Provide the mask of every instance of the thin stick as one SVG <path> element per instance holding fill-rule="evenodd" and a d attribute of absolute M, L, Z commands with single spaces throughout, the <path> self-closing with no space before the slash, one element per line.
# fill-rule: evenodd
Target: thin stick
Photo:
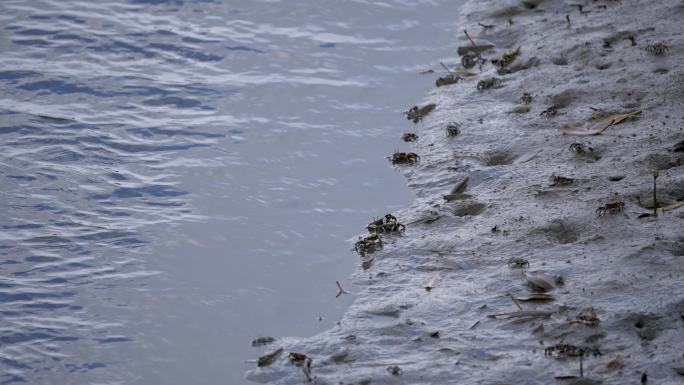
<path fill-rule="evenodd" d="M 440 62 L 440 65 L 451 75 L 453 76 L 451 77 L 456 77 L 456 75 L 450 71 L 446 65 L 442 62 Z"/>
<path fill-rule="evenodd" d="M 580 365 L 580 377 L 583 377 L 583 353 L 580 353 L 579 357 Z"/>
<path fill-rule="evenodd" d="M 468 30 L 464 30 L 464 32 L 466 36 L 470 42 L 473 46 L 476 46 L 476 44 L 470 36 L 467 31 Z"/>
<path fill-rule="evenodd" d="M 338 292 L 336 296 L 336 298 L 337 298 L 343 294 L 348 294 L 350 293 L 346 291 L 342 288 L 340 283 L 338 282 L 340 281 L 336 281 L 336 285 L 337 285 L 339 291 Z"/>
<path fill-rule="evenodd" d="M 659 174 L 658 170 L 653 170 L 652 174 L 653 176 L 653 204 L 654 216 L 657 217 L 657 206 L 656 185 L 656 180 Z"/>
<path fill-rule="evenodd" d="M 495 26 L 493 25 L 487 25 L 480 22 L 476 23 L 485 29 L 493 28 Z"/>
<path fill-rule="evenodd" d="M 509 292 L 509 295 L 511 298 L 513 302 L 518 308 L 521 311 L 523 311 L 523 308 L 519 301 L 511 294 Z"/>

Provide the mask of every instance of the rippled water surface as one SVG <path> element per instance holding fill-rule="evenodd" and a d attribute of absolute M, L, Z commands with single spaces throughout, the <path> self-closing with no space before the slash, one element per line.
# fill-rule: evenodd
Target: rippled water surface
<path fill-rule="evenodd" d="M 397 149 L 407 149 L 398 136 L 412 127 L 399 112 L 419 101 L 432 86 L 435 75 L 417 75 L 453 54 L 457 27 L 452 23 L 459 3 L 446 0 L 335 1 L 331 0 L 287 1 L 25 1 L 3 0 L 0 4 L 0 196 L 0 369 L 0 383 L 65 384 L 241 384 L 247 361 L 261 353 L 248 345 L 255 336 L 309 335 L 334 326 L 352 297 L 335 298 L 335 279 L 343 282 L 358 262 L 350 243 L 370 218 L 407 205 L 413 199 L 402 178 L 383 158 Z"/>

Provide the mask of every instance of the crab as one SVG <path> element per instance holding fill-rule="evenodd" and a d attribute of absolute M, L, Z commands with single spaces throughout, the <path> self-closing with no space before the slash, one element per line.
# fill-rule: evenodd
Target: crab
<path fill-rule="evenodd" d="M 513 49 L 503 54 L 501 58 L 499 59 L 493 59 L 492 62 L 495 66 L 501 69 L 507 66 L 514 61 L 520 52 L 520 47 Z"/>
<path fill-rule="evenodd" d="M 390 233 L 394 233 L 401 232 L 405 231 L 405 225 L 398 223 L 396 217 L 390 214 L 386 214 L 383 218 L 377 219 L 370 223 L 367 228 L 370 234 Z"/>
<path fill-rule="evenodd" d="M 608 203 L 600 207 L 596 210 L 596 216 L 599 217 L 617 213 L 622 212 L 624 209 L 624 202 L 620 201 L 616 202 L 614 202 Z"/>
<path fill-rule="evenodd" d="M 592 152 L 593 152 L 593 148 L 590 147 L 584 144 L 576 142 L 573 142 L 569 147 L 569 151 L 573 152 L 580 155 L 585 154 Z"/>
<path fill-rule="evenodd" d="M 597 313 L 595 309 L 592 309 L 588 312 L 582 313 L 577 316 L 574 322 L 581 323 L 591 326 L 598 326 L 600 322 L 599 318 L 597 317 Z"/>
<path fill-rule="evenodd" d="M 544 348 L 544 355 L 553 356 L 555 352 L 557 356 L 567 356 L 574 357 L 583 356 L 585 352 L 582 348 L 569 344 L 563 343 L 562 339 L 560 343 Z"/>
<path fill-rule="evenodd" d="M 409 133 L 404 133 L 402 136 L 402 140 L 406 142 L 413 142 L 419 139 L 417 134 L 408 132 Z"/>
<path fill-rule="evenodd" d="M 493 77 L 491 78 L 480 80 L 477 84 L 477 90 L 480 91 L 491 88 L 500 88 L 502 85 L 502 79 Z"/>
<path fill-rule="evenodd" d="M 657 43 L 650 44 L 645 47 L 645 50 L 649 53 L 655 56 L 664 56 L 668 54 L 669 52 L 669 47 L 663 43 L 661 42 L 655 42 Z"/>
<path fill-rule="evenodd" d="M 529 267 L 529 263 L 526 259 L 519 257 L 511 257 L 508 261 L 507 263 L 510 268 L 527 268 Z"/>
<path fill-rule="evenodd" d="M 355 251 L 363 256 L 366 252 L 371 253 L 382 248 L 383 245 L 382 240 L 378 234 L 372 234 L 364 238 L 360 237 L 359 236 L 359 240 L 355 244 Z"/>
<path fill-rule="evenodd" d="M 480 60 L 480 56 L 476 54 L 472 53 L 465 53 L 461 58 L 461 64 L 464 68 L 469 69 L 475 66 L 479 61 Z"/>
<path fill-rule="evenodd" d="M 449 137 L 457 136 L 460 132 L 459 124 L 454 122 L 449 122 L 446 128 L 446 135 Z"/>
<path fill-rule="evenodd" d="M 551 186 L 556 186 L 569 185 L 573 183 L 574 183 L 574 179 L 557 175 L 553 175 L 550 177 L 551 183 L 552 181 Z"/>
<path fill-rule="evenodd" d="M 533 100 L 533 96 L 529 93 L 525 92 L 520 98 L 520 102 L 524 104 L 530 104 Z"/>
<path fill-rule="evenodd" d="M 557 107 L 556 105 L 552 105 L 540 113 L 540 116 L 550 117 L 555 116 L 558 112 Z"/>
<path fill-rule="evenodd" d="M 393 164 L 414 164 L 420 161 L 420 157 L 416 154 L 412 152 L 395 152 L 392 157 L 391 160 Z"/>

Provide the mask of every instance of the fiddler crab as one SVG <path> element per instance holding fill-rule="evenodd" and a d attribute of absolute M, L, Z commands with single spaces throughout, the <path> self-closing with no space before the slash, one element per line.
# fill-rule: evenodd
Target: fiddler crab
<path fill-rule="evenodd" d="M 525 92 L 520 98 L 520 102 L 524 104 L 530 104 L 533 100 L 533 96 L 529 93 Z"/>
<path fill-rule="evenodd" d="M 402 140 L 406 142 L 413 142 L 417 140 L 418 140 L 418 135 L 414 133 L 409 132 L 402 134 Z"/>
<path fill-rule="evenodd" d="M 392 164 L 414 164 L 420 162 L 420 157 L 416 153 L 410 152 L 397 152 L 392 155 L 391 160 Z"/>
<path fill-rule="evenodd" d="M 599 217 L 617 213 L 622 212 L 624 209 L 624 203 L 625 202 L 620 201 L 616 202 L 608 203 L 604 205 L 599 207 L 596 211 L 596 216 Z"/>
<path fill-rule="evenodd" d="M 600 321 L 597 315 L 597 311 L 594 309 L 592 309 L 588 312 L 582 313 L 578 315 L 575 319 L 577 323 L 580 323 L 591 326 L 598 326 L 600 322 Z"/>
<path fill-rule="evenodd" d="M 540 116 L 551 117 L 557 115 L 558 112 L 557 107 L 556 105 L 552 105 L 545 110 L 540 113 Z"/>
<path fill-rule="evenodd" d="M 445 129 L 447 137 L 451 137 L 459 135 L 460 131 L 459 124 L 454 122 L 449 122 Z"/>
<path fill-rule="evenodd" d="M 575 142 L 570 145 L 569 148 L 570 151 L 580 155 L 586 154 L 592 152 L 593 152 L 593 148 L 581 143 Z"/>
<path fill-rule="evenodd" d="M 553 357 L 554 353 L 558 356 L 567 356 L 574 357 L 583 356 L 585 352 L 582 348 L 569 344 L 563 343 L 562 341 L 552 346 L 546 347 L 544 350 L 544 354 Z"/>
<path fill-rule="evenodd" d="M 519 257 L 511 257 L 508 261 L 507 263 L 510 268 L 529 268 L 529 263 L 526 259 Z"/>
<path fill-rule="evenodd" d="M 478 91 L 482 91 L 486 89 L 495 88 L 499 88 L 502 86 L 502 82 L 503 82 L 500 78 L 496 78 L 494 77 L 492 78 L 480 80 L 477 84 L 477 89 Z"/>
<path fill-rule="evenodd" d="M 366 252 L 371 253 L 382 248 L 383 245 L 381 237 L 377 234 L 372 234 L 364 238 L 360 237 L 359 236 L 359 240 L 355 244 L 355 251 L 363 256 Z"/>
<path fill-rule="evenodd" d="M 367 228 L 370 234 L 393 233 L 400 233 L 405 231 L 405 225 L 398 223 L 396 217 L 390 214 L 386 214 L 383 218 L 377 219 L 370 223 Z"/>
<path fill-rule="evenodd" d="M 574 179 L 557 175 L 553 175 L 550 177 L 551 185 L 551 186 L 555 186 L 570 185 L 570 184 L 574 183 Z"/>
<path fill-rule="evenodd" d="M 655 42 L 657 43 L 650 44 L 645 47 L 645 50 L 649 53 L 655 56 L 664 56 L 668 54 L 669 52 L 669 47 L 663 43 L 661 42 Z"/>
<path fill-rule="evenodd" d="M 481 59 L 479 55 L 472 53 L 467 53 L 461 57 L 461 64 L 465 69 L 469 69 L 475 66 Z"/>

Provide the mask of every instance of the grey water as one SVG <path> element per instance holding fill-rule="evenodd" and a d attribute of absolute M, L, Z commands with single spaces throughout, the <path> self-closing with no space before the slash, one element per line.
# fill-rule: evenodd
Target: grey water
<path fill-rule="evenodd" d="M 410 204 L 413 194 L 385 157 L 411 148 L 399 140 L 401 133 L 416 129 L 400 113 L 423 99 L 439 74 L 439 60 L 453 61 L 459 27 L 453 24 L 460 2 L 445 0 L 329 0 L 283 1 L 137 0 L 123 1 L 3 0 L 0 4 L 0 316 L 0 384 L 244 384 L 243 373 L 263 350 L 250 347 L 251 339 L 262 336 L 312 335 L 334 326 L 354 295 L 336 296 L 335 280 L 342 282 L 360 263 L 351 246 L 369 220 Z M 435 74 L 419 75 L 430 68 Z"/>

